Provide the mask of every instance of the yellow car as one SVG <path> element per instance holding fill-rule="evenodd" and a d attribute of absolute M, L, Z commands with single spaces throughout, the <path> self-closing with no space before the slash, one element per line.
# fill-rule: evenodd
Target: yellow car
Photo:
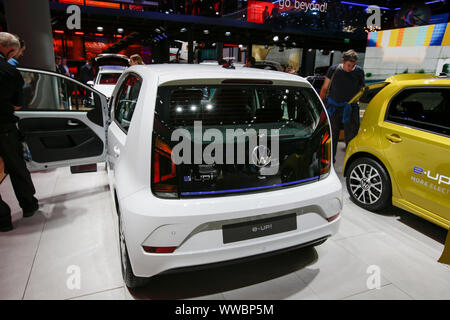
<path fill-rule="evenodd" d="M 450 229 L 450 79 L 421 74 L 404 74 L 391 77 L 384 82 L 371 85 L 363 89 L 352 101 L 360 104 L 361 109 L 365 109 L 358 135 L 349 143 L 344 160 L 343 172 L 346 178 L 346 185 L 352 201 L 361 207 L 371 211 L 382 210 L 392 204 L 428 220 L 446 229 Z"/>

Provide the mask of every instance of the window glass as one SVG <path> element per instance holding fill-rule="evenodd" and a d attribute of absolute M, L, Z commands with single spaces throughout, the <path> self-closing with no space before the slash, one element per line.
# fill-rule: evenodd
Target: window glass
<path fill-rule="evenodd" d="M 360 108 L 360 110 L 366 110 L 369 104 L 381 90 L 383 90 L 390 83 L 386 82 L 381 82 L 383 83 L 378 83 L 367 86 L 360 90 L 362 91 L 362 92 L 360 96 L 353 102 L 357 102 Z"/>
<path fill-rule="evenodd" d="M 446 135 L 450 135 L 450 89 L 444 89 L 434 88 L 426 89 L 422 88 L 420 89 L 408 89 L 401 93 L 392 101 L 388 111 L 387 120 L 393 122 L 408 125 L 420 129 Z"/>
<path fill-rule="evenodd" d="M 106 84 L 115 85 L 120 77 L 121 75 L 121 73 L 102 73 L 99 75 L 99 79 L 98 84 Z"/>
<path fill-rule="evenodd" d="M 28 72 L 21 72 L 24 80 L 22 106 L 21 111 L 28 111 L 42 110 L 53 111 L 89 111 L 101 106 L 99 96 L 80 84 L 72 80 L 55 75 L 36 72 Z"/>
<path fill-rule="evenodd" d="M 213 126 L 221 130 L 229 128 L 250 128 L 279 129 L 281 135 L 292 136 L 310 136 L 315 130 L 323 108 L 312 89 L 295 87 L 261 86 L 230 86 L 169 87 L 159 87 L 156 111 L 158 120 L 174 129 L 181 127 L 191 129 L 195 121 L 202 121 L 203 126 Z"/>
<path fill-rule="evenodd" d="M 321 156 L 327 151 L 323 148 L 325 133 L 329 128 L 325 111 L 320 100 L 312 88 L 308 87 L 274 85 L 232 84 L 162 86 L 158 88 L 153 129 L 153 143 L 155 150 L 164 146 L 163 153 L 171 152 L 179 142 L 171 139 L 175 130 L 188 134 L 186 142 L 192 149 L 207 150 L 210 142 L 197 134 L 195 130 L 201 130 L 202 134 L 211 128 L 222 140 L 217 141 L 217 149 L 213 152 L 217 157 L 213 164 L 204 162 L 195 164 L 194 154 L 186 154 L 187 158 L 191 157 L 191 162 L 178 165 L 176 169 L 177 181 L 173 180 L 182 197 L 197 196 L 216 196 L 220 194 L 239 192 L 252 192 L 285 186 L 290 186 L 319 178 L 322 166 L 327 160 Z M 272 154 L 277 172 L 272 176 L 264 178 L 260 176 L 260 171 L 253 160 L 264 146 L 269 150 L 278 150 L 276 154 Z M 175 169 L 163 156 L 156 155 L 158 161 L 153 163 L 153 170 L 157 169 L 158 177 L 170 178 Z M 234 164 L 227 163 L 230 159 L 230 147 L 237 151 L 232 154 Z M 239 149 L 243 152 L 239 161 Z M 272 144 L 273 140 L 278 143 L 278 147 Z"/>
<path fill-rule="evenodd" d="M 119 90 L 116 100 L 114 115 L 116 123 L 126 132 L 128 131 L 131 120 L 137 101 L 142 83 L 140 78 L 134 75 L 131 75 L 124 81 Z"/>

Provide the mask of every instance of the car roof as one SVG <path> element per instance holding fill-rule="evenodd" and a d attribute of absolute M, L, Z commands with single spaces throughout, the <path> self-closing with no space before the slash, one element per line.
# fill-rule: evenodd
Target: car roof
<path fill-rule="evenodd" d="M 384 81 L 387 82 L 396 82 L 400 81 L 419 80 L 429 80 L 435 78 L 437 78 L 437 76 L 429 74 L 418 73 L 415 73 L 411 74 L 400 74 L 389 77 Z"/>
<path fill-rule="evenodd" d="M 254 68 L 244 68 L 229 69 L 219 66 L 192 64 L 155 64 L 151 65 L 138 65 L 130 67 L 129 70 L 137 72 L 144 77 L 148 76 L 155 75 L 159 78 L 159 84 L 171 81 L 183 80 L 206 79 L 243 79 L 264 80 L 287 81 L 294 81 L 309 84 L 307 80 L 299 76 L 289 74 L 277 71 L 265 70 Z"/>

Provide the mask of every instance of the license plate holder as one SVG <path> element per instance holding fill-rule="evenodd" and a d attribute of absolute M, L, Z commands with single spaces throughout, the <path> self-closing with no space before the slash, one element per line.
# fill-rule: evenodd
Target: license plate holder
<path fill-rule="evenodd" d="M 297 224 L 296 213 L 291 213 L 280 216 L 244 222 L 222 226 L 223 240 L 224 244 L 258 238 L 281 233 L 296 230 L 297 228 Z"/>

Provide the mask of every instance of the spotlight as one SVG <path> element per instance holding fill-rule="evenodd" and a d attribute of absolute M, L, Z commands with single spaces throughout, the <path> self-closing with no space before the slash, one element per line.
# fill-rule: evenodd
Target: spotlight
<path fill-rule="evenodd" d="M 118 28 L 117 31 L 119 34 L 123 33 L 124 31 L 124 29 L 122 28 Z"/>
<path fill-rule="evenodd" d="M 203 33 L 206 35 L 210 34 L 209 33 L 209 30 L 205 29 L 204 31 L 203 29 Z"/>
<path fill-rule="evenodd" d="M 279 37 L 278 36 L 274 36 L 273 39 L 273 41 L 277 42 L 278 40 L 279 42 Z"/>
<path fill-rule="evenodd" d="M 225 36 L 229 37 L 231 34 L 231 32 L 227 32 L 229 31 L 225 32 Z"/>
<path fill-rule="evenodd" d="M 103 32 L 104 28 L 100 26 L 98 26 L 97 29 L 98 32 Z"/>
<path fill-rule="evenodd" d="M 187 31 L 187 29 L 183 27 L 183 28 L 180 29 L 180 32 L 183 33 Z"/>
<path fill-rule="evenodd" d="M 288 41 L 290 37 L 288 36 L 287 36 L 283 39 L 286 41 Z"/>

